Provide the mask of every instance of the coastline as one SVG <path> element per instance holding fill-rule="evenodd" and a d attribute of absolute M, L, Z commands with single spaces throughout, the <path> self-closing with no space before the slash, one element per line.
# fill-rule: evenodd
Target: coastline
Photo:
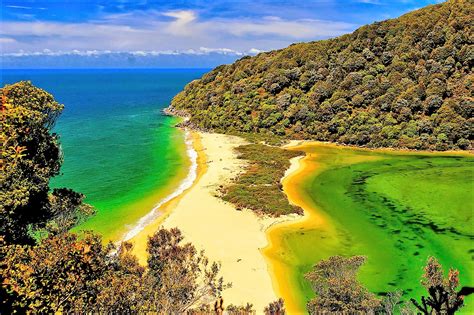
<path fill-rule="evenodd" d="M 242 305 L 248 302 L 254 305 L 254 309 L 258 312 L 262 312 L 264 307 L 278 298 L 273 289 L 273 281 L 269 273 L 267 262 L 262 252 L 267 245 L 267 238 L 266 231 L 269 226 L 287 219 L 287 217 L 274 218 L 260 217 L 250 210 L 238 211 L 233 205 L 222 200 L 217 196 L 219 186 L 228 183 L 231 179 L 239 174 L 246 162 L 237 158 L 234 148 L 245 143 L 244 139 L 233 136 L 193 131 L 192 136 L 194 149 L 197 153 L 197 168 L 196 179 L 192 185 L 180 195 L 164 204 L 160 209 L 160 215 L 130 240 L 134 243 L 134 252 L 142 263 L 146 263 L 146 247 L 147 237 L 152 234 L 162 226 L 166 228 L 178 227 L 183 233 L 186 242 L 191 242 L 199 250 L 204 250 L 210 261 L 221 262 L 221 274 L 226 282 L 232 282 L 232 288 L 226 290 L 222 293 L 225 305 Z"/>
<path fill-rule="evenodd" d="M 474 150 L 448 150 L 444 151 L 430 150 L 422 150 L 403 148 L 381 147 L 373 148 L 362 146 L 353 145 L 336 142 L 323 141 L 313 140 L 297 140 L 293 139 L 287 141 L 289 142 L 281 147 L 283 148 L 291 150 L 296 147 L 303 146 L 307 146 L 321 145 L 334 147 L 339 148 L 345 148 L 360 151 L 367 152 L 384 153 L 388 153 L 396 155 L 425 155 L 454 156 L 461 156 L 472 157 L 474 154 Z"/>
<path fill-rule="evenodd" d="M 176 198 L 183 194 L 186 190 L 192 187 L 197 178 L 198 172 L 198 154 L 194 146 L 194 135 L 189 132 L 190 131 L 185 130 L 185 136 L 186 152 L 190 162 L 189 169 L 185 178 L 180 182 L 178 187 L 168 195 L 162 199 L 153 207 L 151 211 L 139 219 L 137 223 L 123 235 L 119 242 L 128 241 L 135 237 L 149 225 L 158 219 L 163 214 L 160 210 L 162 207 L 166 209 L 166 205 Z"/>
<path fill-rule="evenodd" d="M 313 223 L 314 228 L 321 228 L 321 226 L 326 225 L 326 218 L 319 216 L 313 211 L 308 211 L 311 206 L 304 199 L 297 188 L 299 183 L 304 177 L 306 172 L 314 172 L 315 168 L 308 171 L 308 154 L 290 159 L 290 165 L 281 181 L 284 193 L 287 197 L 290 204 L 301 207 L 304 212 L 303 216 L 296 217 L 292 220 L 287 220 L 271 226 L 265 231 L 268 243 L 263 252 L 268 264 L 274 288 L 278 296 L 284 299 L 286 311 L 290 314 L 298 314 L 307 313 L 306 308 L 297 302 L 301 299 L 292 288 L 283 284 L 291 282 L 291 276 L 287 273 L 288 269 L 278 252 L 283 248 L 281 245 L 282 239 L 279 235 L 283 234 L 285 229 L 296 229 L 301 226 L 307 226 L 307 223 Z M 301 141 L 295 142 L 285 145 L 285 149 L 298 149 L 301 145 Z M 313 216 L 318 216 L 313 222 Z M 315 220 L 318 223 L 314 224 Z"/>
<path fill-rule="evenodd" d="M 332 253 L 333 249 L 341 246 L 337 224 L 311 197 L 307 187 L 311 187 L 314 178 L 329 168 L 320 158 L 320 154 L 325 154 L 311 148 L 317 146 L 346 149 L 338 145 L 312 141 L 303 141 L 295 140 L 284 146 L 287 150 L 296 150 L 306 152 L 304 156 L 291 159 L 291 164 L 282 180 L 282 187 L 290 203 L 300 207 L 304 210 L 304 215 L 296 219 L 271 226 L 266 232 L 269 245 L 265 248 L 264 253 L 268 262 L 276 293 L 285 300 L 285 306 L 289 314 L 298 313 L 306 313 L 305 300 L 311 298 L 309 284 L 304 284 L 294 278 L 302 279 L 300 272 L 291 269 L 289 265 L 308 265 L 309 261 L 298 261 L 297 255 L 302 255 L 303 251 L 312 248 L 316 251 L 324 253 Z M 345 163 L 354 164 L 385 159 L 385 154 L 402 157 L 409 156 L 424 155 L 434 157 L 454 156 L 473 157 L 470 152 L 449 151 L 445 152 L 413 151 L 396 151 L 384 149 L 348 148 L 354 152 L 359 151 L 360 156 L 356 155 L 346 159 Z M 304 242 L 308 245 L 310 241 L 315 247 L 303 246 Z M 293 242 L 292 248 L 288 248 L 289 242 Z M 303 294 L 302 287 L 306 293 Z M 292 288 L 299 288 L 297 291 Z"/>
<path fill-rule="evenodd" d="M 294 275 L 286 264 L 282 235 L 289 230 L 294 231 L 300 229 L 316 229 L 327 235 L 336 235 L 336 230 L 329 217 L 315 205 L 300 189 L 309 174 L 323 172 L 324 166 L 313 163 L 316 154 L 303 149 L 319 143 L 295 140 L 284 146 L 285 149 L 305 151 L 305 155 L 290 160 L 290 165 L 281 181 L 284 192 L 290 203 L 301 207 L 304 211 L 304 215 L 289 215 L 276 218 L 262 217 L 247 209 L 239 211 L 231 204 L 217 197 L 219 187 L 228 183 L 241 172 L 247 162 L 238 158 L 233 149 L 246 143 L 241 137 L 197 131 L 186 131 L 188 151 L 195 154 L 188 154 L 193 161 L 190 170 L 194 175 L 183 189 L 178 189 L 152 210 L 147 219 L 141 220 L 140 228 L 126 238 L 134 243 L 134 252 L 142 264 L 146 264 L 147 255 L 146 250 L 147 238 L 161 227 L 169 228 L 178 227 L 183 233 L 186 242 L 191 242 L 199 250 L 204 250 L 210 260 L 222 263 L 221 274 L 226 282 L 231 282 L 234 286 L 223 293 L 224 303 L 238 305 L 252 303 L 258 313 L 270 302 L 282 296 L 288 313 L 305 313 L 304 297 L 297 290 L 293 290 Z M 326 243 L 337 246 L 338 240 L 331 237 Z M 383 151 L 379 150 L 363 149 L 363 151 Z"/>
<path fill-rule="evenodd" d="M 173 192 L 174 197 L 169 199 L 165 202 L 161 202 L 160 206 L 156 208 L 156 214 L 153 218 L 153 220 L 148 221 L 146 225 L 132 237 L 128 241 L 133 243 L 133 252 L 138 259 L 140 264 L 146 265 L 147 261 L 147 252 L 146 250 L 148 238 L 160 228 L 163 223 L 186 193 L 189 190 L 195 185 L 205 171 L 206 170 L 205 161 L 201 152 L 202 150 L 199 135 L 192 131 L 188 132 L 189 140 L 188 145 L 191 146 L 187 148 L 195 152 L 195 158 L 194 179 L 190 186 L 180 192 L 180 194 L 174 194 L 178 189 Z"/>
<path fill-rule="evenodd" d="M 119 189 L 111 189 L 110 195 L 106 195 L 101 199 L 97 199 L 97 195 L 89 197 L 85 200 L 97 209 L 97 213 L 77 225 L 72 231 L 91 230 L 101 234 L 104 244 L 110 242 L 119 243 L 124 237 L 137 223 L 141 218 L 145 216 L 162 200 L 171 195 L 187 176 L 191 162 L 188 155 L 184 131 L 173 127 L 177 120 L 176 118 L 166 119 L 164 124 L 157 129 L 157 134 L 149 137 L 151 144 L 147 151 L 152 151 L 147 161 L 148 163 L 138 167 L 146 171 L 130 173 L 132 185 L 124 186 Z M 110 186 L 112 182 L 105 182 L 103 186 L 98 187 L 97 191 L 104 191 L 104 187 Z M 92 178 L 90 182 L 97 186 L 101 185 L 100 179 Z M 105 179 L 114 180 L 115 173 L 111 172 Z M 125 162 L 124 167 L 131 165 L 132 161 Z M 164 141 L 156 141 L 163 136 Z M 166 133 L 161 137 L 161 132 Z M 116 194 L 120 190 L 122 194 Z M 141 179 L 136 183 L 137 178 Z"/>

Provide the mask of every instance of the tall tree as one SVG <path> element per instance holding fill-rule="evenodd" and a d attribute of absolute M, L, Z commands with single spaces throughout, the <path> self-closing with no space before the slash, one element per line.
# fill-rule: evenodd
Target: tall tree
<path fill-rule="evenodd" d="M 0 233 L 6 243 L 31 244 L 33 240 L 31 231 L 40 229 L 49 233 L 58 233 L 66 231 L 84 217 L 93 214 L 93 209 L 89 206 L 82 203 L 84 196 L 69 189 L 54 189 L 50 195 L 49 179 L 58 174 L 62 163 L 62 157 L 58 135 L 51 131 L 64 106 L 54 100 L 53 96 L 45 91 L 34 86 L 29 82 L 24 81 L 4 86 L 0 91 L 1 96 L 2 118 L 1 140 L 2 144 L 2 171 L 0 177 Z"/>
<path fill-rule="evenodd" d="M 50 215 L 48 204 L 49 181 L 51 177 L 58 174 L 62 159 L 57 135 L 51 132 L 58 116 L 64 107 L 55 101 L 52 95 L 34 86 L 29 82 L 20 82 L 12 85 L 7 85 L 1 89 L 2 125 L 1 135 L 3 164 L 2 166 L 0 202 L 0 232 L 7 242 L 15 242 L 26 243 L 32 241 L 28 234 L 28 228 L 30 224 L 44 223 Z"/>

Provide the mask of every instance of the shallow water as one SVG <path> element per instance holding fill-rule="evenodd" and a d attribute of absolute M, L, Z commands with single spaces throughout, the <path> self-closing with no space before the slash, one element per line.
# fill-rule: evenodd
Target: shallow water
<path fill-rule="evenodd" d="M 55 131 L 60 135 L 64 158 L 61 174 L 52 180 L 52 187 L 68 187 L 87 195 L 86 201 L 96 207 L 98 213 L 77 228 L 90 229 L 102 234 L 105 240 L 117 240 L 156 204 L 174 190 L 186 175 L 189 165 L 183 132 L 173 127 L 176 119 L 161 115 L 161 110 L 170 104 L 171 98 L 192 80 L 200 77 L 206 70 L 165 70 L 135 69 L 113 70 L 82 69 L 78 70 L 2 70 L 2 84 L 15 82 L 21 80 L 30 80 L 36 85 L 50 92 L 65 108 L 55 127 Z"/>
<path fill-rule="evenodd" d="M 295 186 L 288 193 L 300 201 L 309 215 L 305 220 L 278 225 L 268 231 L 272 246 L 264 251 L 273 266 L 276 282 L 294 310 L 304 310 L 306 302 L 313 297 L 312 291 L 304 276 L 316 262 L 334 255 L 367 255 L 367 263 L 361 270 L 360 279 L 371 291 L 380 295 L 399 289 L 405 290 L 405 298 L 419 297 L 425 292 L 419 283 L 427 257 L 432 255 L 438 258 L 446 270 L 450 267 L 459 269 L 462 286 L 474 286 L 473 240 L 474 236 L 472 215 L 474 211 L 474 157 L 408 154 L 357 150 L 319 144 L 321 145 L 300 147 L 310 156 L 304 160 L 307 171 L 287 181 L 284 186 Z"/>

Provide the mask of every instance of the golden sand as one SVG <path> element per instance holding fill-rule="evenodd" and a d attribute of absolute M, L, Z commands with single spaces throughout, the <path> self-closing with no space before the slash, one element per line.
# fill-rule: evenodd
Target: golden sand
<path fill-rule="evenodd" d="M 308 156 L 303 157 L 296 157 L 290 160 L 291 164 L 290 168 L 286 172 L 282 180 L 283 190 L 287 196 L 291 204 L 301 207 L 304 211 L 304 216 L 298 216 L 295 220 L 287 221 L 269 227 L 266 232 L 268 241 L 268 245 L 263 252 L 268 262 L 273 282 L 273 286 L 278 296 L 283 298 L 285 302 L 285 307 L 288 314 L 302 314 L 307 312 L 297 302 L 301 298 L 295 295 L 296 292 L 286 284 L 291 283 L 291 276 L 287 271 L 287 267 L 284 261 L 282 261 L 281 256 L 277 254 L 279 249 L 284 247 L 280 244 L 285 241 L 281 236 L 288 229 L 293 230 L 302 227 L 307 228 L 311 227 L 320 229 L 325 225 L 326 219 L 323 215 L 313 211 L 308 211 L 312 206 L 305 200 L 304 196 L 298 188 L 300 183 L 304 178 L 305 173 L 315 171 L 317 166 L 315 163 L 307 164 Z"/>
<path fill-rule="evenodd" d="M 199 249 L 203 249 L 211 261 L 217 261 L 222 263 L 221 274 L 227 282 L 232 282 L 232 287 L 224 292 L 223 296 L 225 305 L 234 304 L 239 306 L 248 302 L 253 304 L 256 311 L 260 314 L 268 303 L 277 299 L 272 286 L 272 280 L 269 274 L 267 263 L 261 251 L 267 244 L 266 230 L 268 226 L 284 219 L 260 218 L 249 210 L 238 211 L 230 204 L 217 197 L 219 186 L 227 183 L 242 171 L 245 161 L 237 158 L 234 148 L 245 143 L 241 138 L 227 135 L 203 133 L 194 133 L 194 146 L 198 154 L 198 176 L 192 187 L 160 209 L 163 214 L 132 240 L 135 244 L 135 251 L 141 262 L 146 262 L 146 238 L 161 226 L 168 228 L 177 227 L 183 232 L 186 241 L 192 242 Z"/>

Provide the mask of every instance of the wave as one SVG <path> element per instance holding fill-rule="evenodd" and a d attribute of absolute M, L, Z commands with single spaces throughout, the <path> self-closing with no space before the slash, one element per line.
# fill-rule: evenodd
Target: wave
<path fill-rule="evenodd" d="M 135 226 L 128 231 L 121 240 L 120 242 L 130 240 L 143 230 L 147 225 L 151 223 L 157 218 L 161 215 L 160 208 L 166 203 L 182 194 L 186 190 L 192 186 L 197 177 L 197 160 L 198 154 L 194 148 L 193 144 L 193 140 L 191 135 L 189 131 L 185 131 L 185 142 L 187 149 L 187 154 L 191 162 L 191 165 L 188 173 L 186 177 L 174 191 L 170 194 L 161 200 L 154 206 L 152 210 L 140 219 Z"/>

